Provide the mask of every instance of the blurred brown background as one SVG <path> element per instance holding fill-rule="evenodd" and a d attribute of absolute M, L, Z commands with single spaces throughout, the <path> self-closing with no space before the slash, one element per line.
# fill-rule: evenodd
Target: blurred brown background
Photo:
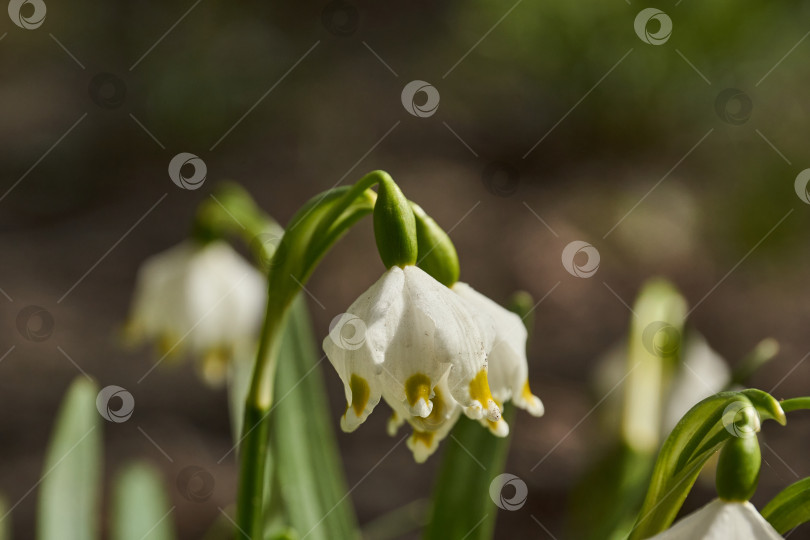
<path fill-rule="evenodd" d="M 545 418 L 518 416 L 507 470 L 529 483 L 529 501 L 520 512 L 500 512 L 497 537 L 546 537 L 531 515 L 563 539 L 565 500 L 573 484 L 600 445 L 596 413 L 581 422 L 601 397 L 590 391 L 590 375 L 597 358 L 627 332 L 630 304 L 643 281 L 656 274 L 670 278 L 696 307 L 689 320 L 732 365 L 765 336 L 778 339 L 782 352 L 752 383 L 783 398 L 808 393 L 810 305 L 806 283 L 809 206 L 794 192 L 794 178 L 810 164 L 806 140 L 810 136 L 808 2 L 709 5 L 689 0 L 658 5 L 674 23 L 671 38 L 660 46 L 642 42 L 632 25 L 642 3 L 424 2 L 275 4 L 260 2 L 48 2 L 44 25 L 27 31 L 0 15 L 0 176 L 0 329 L 0 488 L 12 505 L 16 536 L 31 537 L 41 460 L 59 399 L 80 368 L 104 385 L 119 384 L 135 395 L 136 413 L 127 423 L 105 425 L 107 476 L 131 458 L 145 458 L 165 470 L 181 538 L 199 537 L 235 495 L 234 460 L 217 461 L 231 445 L 225 394 L 203 386 L 189 363 L 161 367 L 138 385 L 156 357 L 149 348 L 128 352 L 117 343 L 139 263 L 185 238 L 194 209 L 220 179 L 238 180 L 282 224 L 313 194 L 383 167 L 452 235 L 460 255 L 463 279 L 498 301 L 523 288 L 539 299 L 530 357 L 532 386 L 547 406 Z M 317 334 L 382 272 L 367 220 L 332 251 L 312 278 L 310 306 Z M 439 455 L 418 467 L 403 444 L 351 493 L 363 524 L 430 492 Z M 799 415 L 786 429 L 766 426 L 762 485 L 754 501 L 759 506 L 785 484 L 810 473 L 806 455 L 809 423 Z M 385 435 L 382 409 L 354 434 L 338 434 L 350 487 L 355 485 L 395 442 Z M 194 152 L 208 165 L 207 183 L 194 192 L 178 189 L 166 174 L 169 161 L 178 152 Z M 190 463 L 206 468 L 217 481 L 213 497 L 204 503 L 187 502 L 173 486 L 177 473 Z M 574 239 L 590 242 L 601 254 L 600 270 L 590 279 L 575 278 L 561 266 L 561 249 Z M 422 119 L 406 112 L 399 93 L 410 80 L 427 80 L 441 94 L 437 113 Z M 34 343 L 18 332 L 18 314 L 28 305 L 43 306 L 55 321 L 51 336 Z M 344 398 L 338 377 L 326 369 L 336 428 Z M 686 504 L 692 508 L 714 495 L 711 489 L 695 492 Z"/>

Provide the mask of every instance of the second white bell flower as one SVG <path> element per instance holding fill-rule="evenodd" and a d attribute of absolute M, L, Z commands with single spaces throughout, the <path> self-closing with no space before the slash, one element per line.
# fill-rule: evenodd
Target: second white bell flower
<path fill-rule="evenodd" d="M 783 538 L 762 516 L 750 502 L 733 502 L 716 499 L 699 510 L 683 518 L 674 524 L 671 528 L 652 537 L 648 540 L 779 540 Z"/>

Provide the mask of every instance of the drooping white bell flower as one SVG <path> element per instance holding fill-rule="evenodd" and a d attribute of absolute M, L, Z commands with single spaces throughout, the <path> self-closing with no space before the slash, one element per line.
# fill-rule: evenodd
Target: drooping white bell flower
<path fill-rule="evenodd" d="M 716 499 L 699 510 L 683 518 L 674 524 L 671 528 L 652 537 L 648 540 L 778 540 L 783 538 L 762 516 L 750 502 L 734 502 Z"/>
<path fill-rule="evenodd" d="M 208 356 L 210 360 L 222 361 L 237 341 L 254 339 L 261 323 L 266 302 L 266 281 L 262 274 L 246 261 L 223 240 L 202 244 L 192 241 L 187 241 L 145 260 L 138 272 L 131 314 L 125 330 L 126 336 L 135 341 L 154 340 L 166 355 L 189 351 L 193 354 Z"/>
<path fill-rule="evenodd" d="M 403 268 L 393 266 L 343 314 L 337 317 L 323 344 L 324 350 L 344 383 L 347 408 L 341 420 L 343 431 L 352 431 L 364 422 L 382 397 L 396 412 L 391 429 L 407 420 L 415 429 L 409 444 L 418 459 L 427 457 L 463 411 L 470 418 L 499 422 L 501 412 L 493 397 L 488 383 L 486 346 L 478 327 L 464 302 L 450 290 L 416 266 L 408 265 Z"/>
<path fill-rule="evenodd" d="M 511 399 L 517 406 L 538 417 L 544 415 L 544 407 L 540 399 L 533 394 L 530 388 L 528 378 L 528 363 L 526 353 L 528 334 L 521 318 L 463 282 L 457 282 L 450 288 L 467 303 L 487 343 L 490 387 L 497 403 L 502 404 Z M 505 436 L 508 432 L 508 426 L 502 420 L 496 424 L 490 424 L 490 429 L 497 435 Z"/>

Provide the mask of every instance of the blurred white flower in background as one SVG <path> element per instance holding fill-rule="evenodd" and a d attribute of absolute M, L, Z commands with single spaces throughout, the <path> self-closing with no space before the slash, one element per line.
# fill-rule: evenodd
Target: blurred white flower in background
<path fill-rule="evenodd" d="M 682 351 L 680 360 L 663 385 L 663 391 L 660 396 L 661 402 L 660 437 L 665 439 L 685 413 L 701 400 L 724 390 L 731 380 L 731 370 L 726 360 L 710 347 L 703 336 L 694 331 L 690 331 L 687 336 Z M 616 427 L 620 421 L 623 395 L 624 378 L 628 369 L 627 360 L 628 350 L 626 341 L 612 347 L 597 364 L 594 381 L 597 395 L 608 396 L 601 408 L 605 426 L 611 432 L 616 432 Z"/>
<path fill-rule="evenodd" d="M 680 364 L 669 383 L 668 392 L 663 408 L 662 436 L 666 437 L 680 420 L 695 404 L 708 397 L 724 390 L 731 381 L 732 372 L 726 360 L 711 348 L 703 336 L 695 332 L 691 332 L 688 337 Z"/>
<path fill-rule="evenodd" d="M 648 540 L 777 540 L 783 538 L 759 513 L 750 502 L 733 502 L 715 499 L 704 507 L 676 522 L 671 528 L 652 537 Z"/>
<path fill-rule="evenodd" d="M 124 334 L 131 342 L 155 341 L 164 357 L 189 352 L 201 359 L 204 378 L 214 383 L 222 379 L 236 343 L 244 341 L 255 342 L 262 321 L 267 295 L 265 277 L 224 241 L 215 241 L 205 244 L 189 240 L 147 259 L 138 271 L 131 311 Z"/>

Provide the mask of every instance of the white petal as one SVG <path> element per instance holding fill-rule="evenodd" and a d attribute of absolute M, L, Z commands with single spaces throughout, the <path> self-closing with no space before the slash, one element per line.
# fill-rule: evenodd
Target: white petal
<path fill-rule="evenodd" d="M 716 499 L 699 510 L 683 518 L 677 522 L 669 529 L 650 538 L 657 540 L 777 540 L 782 538 L 765 519 L 761 516 L 750 502 L 728 502 Z"/>
<path fill-rule="evenodd" d="M 471 383 L 481 371 L 486 375 L 485 350 L 479 331 L 460 299 L 418 267 L 409 266 L 404 269 L 392 267 L 342 315 L 337 318 L 323 344 L 324 350 L 343 381 L 346 389 L 347 402 L 351 405 L 344 420 L 345 427 L 354 428 L 365 419 L 382 396 L 403 417 L 430 417 L 434 406 L 432 401 L 437 383 L 446 378 L 450 395 L 468 409 L 478 406 L 482 415 L 486 405 L 488 418 L 498 419 L 500 411 L 493 402 L 476 400 L 472 393 Z M 369 386 L 367 403 L 354 406 L 351 388 L 351 376 L 362 378 Z M 348 328 L 352 331 L 347 335 L 343 332 Z M 486 396 L 491 397 L 487 386 Z"/>
<path fill-rule="evenodd" d="M 731 377 L 731 370 L 723 358 L 711 348 L 704 338 L 699 334 L 692 332 L 687 340 L 682 357 L 682 364 L 679 368 L 671 383 L 669 394 L 664 407 L 664 415 L 662 428 L 665 436 L 669 434 L 676 424 L 689 409 L 703 399 L 721 391 L 725 388 Z"/>
<path fill-rule="evenodd" d="M 520 317 L 475 290 L 466 283 L 458 282 L 452 288 L 468 305 L 483 335 L 492 335 L 488 358 L 488 377 L 493 396 L 502 403 L 510 399 L 518 406 L 538 417 L 544 413 L 542 402 L 531 393 L 528 384 L 528 364 L 526 353 L 527 331 Z"/>
<path fill-rule="evenodd" d="M 203 245 L 188 241 L 148 259 L 139 270 L 129 325 L 138 338 L 161 340 L 165 347 L 177 351 L 189 349 L 196 353 L 205 353 L 215 347 L 227 347 L 237 340 L 254 337 L 261 323 L 266 299 L 266 283 L 264 277 L 225 242 L 218 241 Z"/>

